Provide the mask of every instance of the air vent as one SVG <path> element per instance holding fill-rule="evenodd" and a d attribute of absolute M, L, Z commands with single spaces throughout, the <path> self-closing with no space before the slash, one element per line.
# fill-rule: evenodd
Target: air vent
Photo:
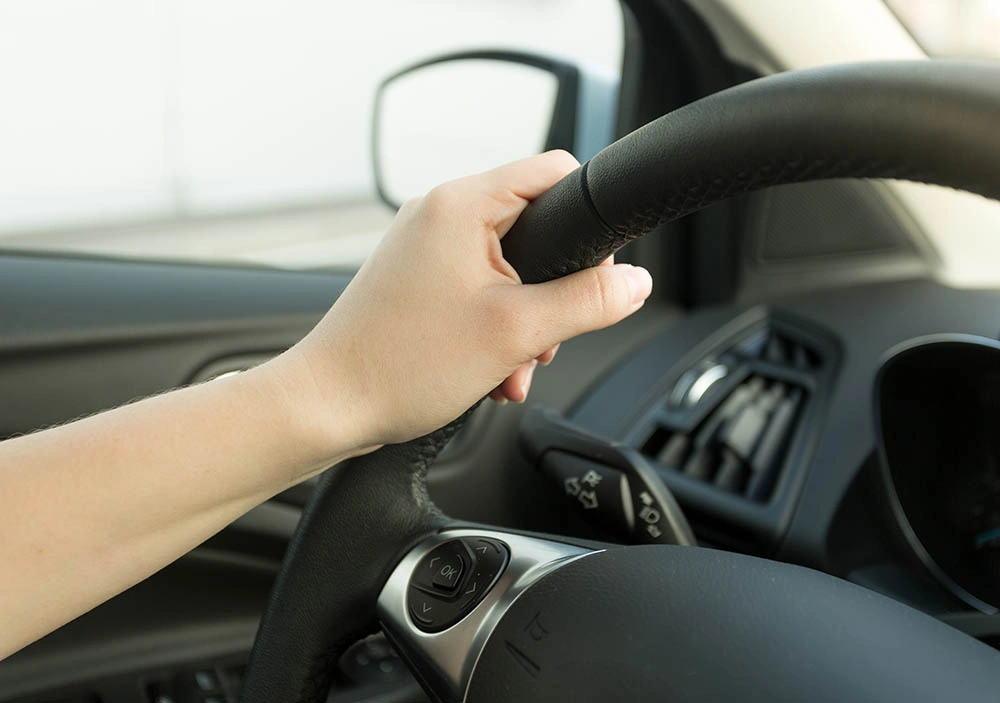
<path fill-rule="evenodd" d="M 779 476 L 807 399 L 811 377 L 822 367 L 822 358 L 812 347 L 783 332 L 768 327 L 759 330 L 695 365 L 681 376 L 669 394 L 666 411 L 653 427 L 642 446 L 642 451 L 669 472 L 676 472 L 726 493 L 741 496 L 751 501 L 764 502 L 769 499 Z"/>
<path fill-rule="evenodd" d="M 731 348 L 729 352 L 743 359 L 759 359 L 769 363 L 804 371 L 818 371 L 822 364 L 820 355 L 810 346 L 781 331 L 766 328 L 752 334 Z"/>

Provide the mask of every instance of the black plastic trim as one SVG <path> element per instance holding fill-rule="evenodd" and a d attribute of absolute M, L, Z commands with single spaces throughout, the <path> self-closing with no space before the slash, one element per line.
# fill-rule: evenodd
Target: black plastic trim
<path fill-rule="evenodd" d="M 1000 613 L 998 607 L 977 597 L 951 577 L 937 562 L 924 545 L 913 527 L 900 499 L 890 467 L 885 444 L 884 430 L 881 417 L 884 398 L 882 392 L 887 371 L 895 360 L 899 360 L 930 345 L 947 344 L 972 344 L 1000 351 L 999 341 L 976 335 L 955 333 L 926 335 L 900 343 L 884 354 L 872 391 L 872 407 L 875 418 L 874 424 L 879 473 L 891 513 L 912 553 L 931 576 L 954 596 L 984 614 L 994 616 Z"/>

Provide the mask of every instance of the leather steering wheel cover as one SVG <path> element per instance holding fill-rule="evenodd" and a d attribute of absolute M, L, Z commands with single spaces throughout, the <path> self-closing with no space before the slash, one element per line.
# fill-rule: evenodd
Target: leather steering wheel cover
<path fill-rule="evenodd" d="M 938 60 L 932 61 L 863 63 L 784 73 L 719 92 L 667 115 L 632 133 L 594 158 L 586 176 L 590 195 L 606 226 L 623 237 L 634 238 L 659 225 L 729 197 L 773 185 L 830 178 L 890 178 L 941 184 L 995 198 L 1000 196 L 1000 69 L 995 62 Z"/>
<path fill-rule="evenodd" d="M 830 178 L 888 178 L 934 183 L 998 199 L 1000 192 L 1000 63 L 983 61 L 923 60 L 859 63 L 783 73 L 752 81 L 714 94 L 669 113 L 615 142 L 529 206 L 503 241 L 504 255 L 527 283 L 545 280 L 597 264 L 630 241 L 663 224 L 726 198 L 775 185 Z"/>
<path fill-rule="evenodd" d="M 669 114 L 614 143 L 529 205 L 502 242 L 504 255 L 526 283 L 545 281 L 598 263 L 627 243 L 665 222 L 722 199 L 772 185 L 838 177 L 903 178 L 963 189 L 1000 199 L 1000 66 L 983 62 L 935 61 L 869 63 L 778 74 L 723 91 Z M 427 467 L 464 419 L 460 418 L 442 430 L 406 444 L 387 447 L 328 471 L 298 525 L 257 636 L 241 698 L 245 703 L 318 703 L 324 699 L 338 657 L 353 640 L 375 630 L 375 600 L 390 570 L 408 546 L 446 523 L 426 495 L 424 483 Z"/>

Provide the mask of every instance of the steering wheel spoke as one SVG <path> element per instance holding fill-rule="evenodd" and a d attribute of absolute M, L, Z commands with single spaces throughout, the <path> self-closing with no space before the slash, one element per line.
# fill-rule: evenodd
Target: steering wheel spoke
<path fill-rule="evenodd" d="M 484 529 L 461 528 L 442 531 L 428 537 L 413 548 L 394 569 L 378 599 L 377 612 L 383 631 L 426 686 L 444 703 L 464 702 L 476 663 L 490 635 L 514 601 L 541 578 L 564 565 L 598 551 L 576 545 L 529 536 Z"/>
<path fill-rule="evenodd" d="M 376 600 L 392 569 L 409 548 L 448 525 L 448 520 L 434 505 L 426 491 L 426 471 L 460 425 L 465 416 L 445 428 L 405 444 L 391 445 L 333 467 L 324 474 L 305 509 L 288 549 L 255 641 L 241 695 L 241 701 L 318 703 L 325 700 L 341 656 L 353 642 L 377 630 Z"/>

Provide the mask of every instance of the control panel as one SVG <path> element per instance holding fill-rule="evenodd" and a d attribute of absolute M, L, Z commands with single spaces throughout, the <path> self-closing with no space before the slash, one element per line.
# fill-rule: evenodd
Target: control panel
<path fill-rule="evenodd" d="M 561 566 L 595 553 L 594 549 L 533 536 L 483 529 L 456 528 L 429 535 L 406 554 L 389 577 L 378 598 L 377 613 L 383 630 L 404 661 L 421 674 L 424 684 L 434 689 L 442 703 L 460 703 L 465 700 L 470 678 L 490 634 L 507 611 L 523 592 Z"/>
<path fill-rule="evenodd" d="M 508 546 L 499 540 L 485 537 L 466 537 L 453 539 L 438 545 L 423 556 L 413 571 L 407 590 L 408 612 L 417 628 L 428 633 L 441 631 L 452 626 L 473 609 L 486 595 L 506 568 L 510 554 Z"/>

